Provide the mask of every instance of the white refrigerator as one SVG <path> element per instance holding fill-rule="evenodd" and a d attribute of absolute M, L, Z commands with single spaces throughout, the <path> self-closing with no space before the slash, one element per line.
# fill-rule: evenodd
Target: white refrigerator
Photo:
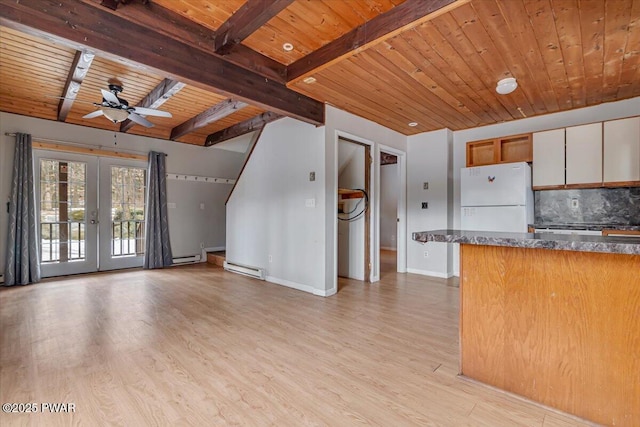
<path fill-rule="evenodd" d="M 521 232 L 526 233 L 528 224 L 532 224 L 534 216 L 533 204 L 533 194 L 531 186 L 531 168 L 528 163 L 521 162 L 465 168 L 461 168 L 461 229 L 466 230 L 511 232 Z"/>

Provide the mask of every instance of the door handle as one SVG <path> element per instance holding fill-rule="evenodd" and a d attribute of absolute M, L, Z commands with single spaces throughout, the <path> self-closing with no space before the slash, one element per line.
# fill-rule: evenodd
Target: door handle
<path fill-rule="evenodd" d="M 93 219 L 91 221 L 90 219 L 90 224 L 97 224 L 98 222 L 97 220 Z"/>

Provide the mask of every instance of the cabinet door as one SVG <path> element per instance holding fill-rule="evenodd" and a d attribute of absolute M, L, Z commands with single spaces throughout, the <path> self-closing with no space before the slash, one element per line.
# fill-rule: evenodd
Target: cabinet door
<path fill-rule="evenodd" d="M 566 184 L 602 184 L 602 123 L 594 123 L 586 125 L 570 127 L 566 128 Z"/>
<path fill-rule="evenodd" d="M 640 181 L 640 117 L 635 117 L 624 119 L 604 122 L 604 171 L 603 175 L 605 183 L 616 182 L 621 182 Z"/>
<path fill-rule="evenodd" d="M 548 131 L 533 133 L 533 187 L 553 186 L 565 184 L 565 129 L 558 129 Z"/>

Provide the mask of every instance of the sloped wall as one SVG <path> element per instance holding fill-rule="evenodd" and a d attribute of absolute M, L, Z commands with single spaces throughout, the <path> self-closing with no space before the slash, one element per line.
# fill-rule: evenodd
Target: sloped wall
<path fill-rule="evenodd" d="M 326 295 L 325 284 L 324 234 L 325 227 L 324 164 L 324 128 L 314 126 L 289 118 L 284 118 L 266 125 L 227 205 L 227 232 L 226 257 L 228 262 L 266 269 L 268 281 L 320 295 Z M 309 172 L 315 172 L 315 181 L 310 181 Z"/>

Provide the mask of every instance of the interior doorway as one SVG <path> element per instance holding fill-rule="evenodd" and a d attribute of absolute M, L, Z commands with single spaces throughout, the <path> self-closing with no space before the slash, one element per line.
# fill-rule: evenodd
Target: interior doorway
<path fill-rule="evenodd" d="M 370 193 L 371 165 L 371 146 L 342 137 L 338 137 L 338 204 L 337 208 L 338 224 L 338 237 L 337 266 L 338 276 L 348 278 L 370 282 L 372 269 L 371 258 L 370 230 L 371 224 Z"/>
<path fill-rule="evenodd" d="M 400 171 L 398 158 L 395 154 L 380 151 L 380 228 L 379 232 L 380 250 L 380 276 L 381 280 L 387 273 L 396 273 L 398 270 L 398 228 L 399 218 L 398 207 L 400 191 Z"/>

